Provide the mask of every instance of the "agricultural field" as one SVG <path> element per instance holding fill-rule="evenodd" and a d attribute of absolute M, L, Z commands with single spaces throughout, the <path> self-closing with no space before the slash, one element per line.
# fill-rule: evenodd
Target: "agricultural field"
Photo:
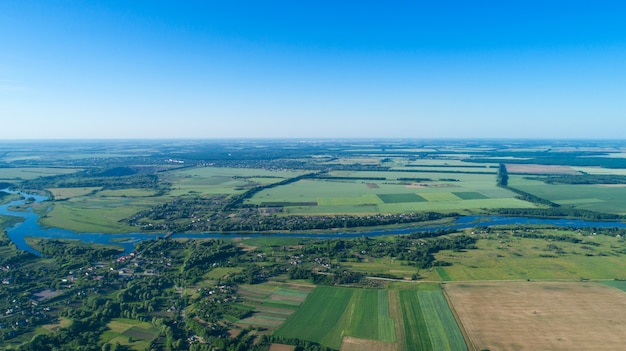
<path fill-rule="evenodd" d="M 522 237 L 523 232 L 518 231 L 513 236 L 510 230 L 476 234 L 477 239 L 476 249 L 468 250 L 462 252 L 442 251 L 435 255 L 436 259 L 450 263 L 451 265 L 437 267 L 419 272 L 424 279 L 445 281 L 531 279 L 603 279 L 626 278 L 623 268 L 624 254 L 624 242 L 622 238 L 603 235 L 593 235 L 589 232 L 582 232 L 553 229 L 529 229 L 529 233 L 537 237 Z"/>
<path fill-rule="evenodd" d="M 84 196 L 91 194 L 94 194 L 100 190 L 101 190 L 101 187 L 74 187 L 70 188 L 50 188 L 46 189 L 52 195 L 52 199 L 59 201 L 66 200 L 77 197 Z"/>
<path fill-rule="evenodd" d="M 60 202 L 55 202 L 48 212 L 48 207 L 42 207 L 40 223 L 45 226 L 68 229 L 78 232 L 129 233 L 135 230 L 126 223 L 121 221 L 142 210 L 148 209 L 157 204 L 164 202 L 164 198 L 156 197 L 134 196 L 105 196 L 101 193 L 97 196 L 90 196 L 91 192 L 86 195 L 80 195 L 87 189 L 81 188 L 74 192 L 75 196 Z M 142 192 L 142 189 L 131 189 L 130 192 Z M 71 192 L 64 190 L 61 194 L 68 196 Z"/>
<path fill-rule="evenodd" d="M 164 177 L 164 180 L 172 183 L 169 193 L 170 196 L 176 196 L 191 195 L 195 196 L 225 194 L 229 195 L 234 194 L 240 194 L 254 186 L 259 185 L 266 185 L 282 181 L 306 173 L 299 171 L 275 171 L 262 169 L 248 168 L 202 167 L 196 167 L 168 172 Z"/>
<path fill-rule="evenodd" d="M 304 303 L 274 335 L 285 337 L 295 337 L 316 342 L 332 348 L 344 350 L 364 349 L 369 350 L 463 350 L 467 348 L 452 314 L 441 291 L 436 287 L 432 290 L 406 290 L 360 289 L 323 286 L 318 286 Z M 419 344 L 414 343 L 418 339 L 423 342 Z M 418 320 L 422 320 L 420 324 L 414 324 Z"/>
<path fill-rule="evenodd" d="M 83 169 L 71 168 L 58 168 L 36 167 L 25 167 L 23 168 L 0 168 L 0 182 L 18 182 L 24 180 L 28 180 L 35 179 L 41 177 L 76 173 Z"/>
<path fill-rule="evenodd" d="M 383 258 L 372 258 L 368 259 L 364 262 L 342 262 L 342 265 L 350 268 L 355 271 L 373 275 L 382 274 L 393 276 L 399 279 L 410 279 L 413 274 L 418 273 L 419 269 L 407 265 L 406 261 L 399 260 L 391 257 L 387 257 Z"/>
<path fill-rule="evenodd" d="M 626 323 L 626 292 L 595 282 L 464 282 L 462 283 L 446 283 L 444 287 L 470 339 L 477 350 L 617 350 L 623 350 L 626 331 L 623 327 Z"/>
<path fill-rule="evenodd" d="M 407 351 L 429 350 L 458 351 L 467 350 L 467 346 L 462 334 L 443 294 L 441 290 L 426 290 L 422 291 L 406 290 L 399 291 L 405 329 Z"/>
<path fill-rule="evenodd" d="M 149 323 L 145 322 L 141 322 L 132 319 L 118 318 L 114 318 L 105 326 L 109 329 L 101 335 L 101 342 L 112 344 L 118 343 L 126 346 L 130 349 L 139 351 L 146 350 L 152 341 L 159 336 L 160 330 Z"/>
<path fill-rule="evenodd" d="M 437 211 L 450 212 L 454 211 L 469 213 L 482 209 L 503 207 L 518 208 L 534 207 L 534 205 L 516 198 L 514 193 L 496 186 L 495 174 L 420 173 L 402 172 L 369 172 L 344 171 L 330 173 L 331 178 L 317 179 L 305 179 L 294 183 L 263 190 L 253 196 L 245 203 L 263 206 L 276 205 L 284 205 L 286 213 L 299 215 L 312 214 L 355 214 L 398 213 L 412 211 Z M 403 180 L 403 178 L 428 179 L 419 181 Z"/>
<path fill-rule="evenodd" d="M 564 206 L 569 206 L 580 209 L 610 213 L 621 214 L 626 214 L 626 186 L 622 184 L 547 184 L 539 180 L 531 180 L 521 176 L 511 175 L 509 178 L 509 186 Z"/>
<path fill-rule="evenodd" d="M 274 330 L 281 326 L 300 306 L 315 286 L 304 284 L 278 284 L 266 283 L 268 284 L 250 285 L 243 285 L 239 287 L 238 292 L 243 299 L 240 303 L 241 308 L 252 310 L 251 316 L 235 322 L 240 328 L 253 327 Z"/>

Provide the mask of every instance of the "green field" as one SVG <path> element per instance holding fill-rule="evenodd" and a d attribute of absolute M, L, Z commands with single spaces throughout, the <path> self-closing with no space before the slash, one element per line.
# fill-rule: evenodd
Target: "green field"
<path fill-rule="evenodd" d="M 282 181 L 289 178 L 295 177 L 304 173 L 299 171 L 275 171 L 262 169 L 245 168 L 200 167 L 168 172 L 163 178 L 172 184 L 169 195 L 173 196 L 190 195 L 196 195 L 239 194 L 253 186 L 270 184 Z"/>
<path fill-rule="evenodd" d="M 497 187 L 495 175 L 491 174 L 426 173 L 416 172 L 369 172 L 343 171 L 329 173 L 336 178 L 320 179 L 304 179 L 297 182 L 260 191 L 244 203 L 258 205 L 279 204 L 285 207 L 284 212 L 288 214 L 310 215 L 321 214 L 355 214 L 396 213 L 415 211 L 473 212 L 488 208 L 498 208 L 502 207 L 519 208 L 535 207 L 532 204 L 515 198 L 516 194 L 505 189 Z M 432 180 L 417 184 L 410 181 L 401 181 L 397 178 L 427 178 Z M 385 180 L 378 180 L 374 178 L 385 178 Z"/>
<path fill-rule="evenodd" d="M 626 292 L 626 280 L 604 280 L 606 281 L 602 281 L 602 283 L 616 288 Z"/>
<path fill-rule="evenodd" d="M 623 239 L 602 235 L 582 235 L 576 232 L 552 229 L 540 230 L 536 230 L 533 234 L 569 237 L 582 240 L 578 243 L 559 241 L 548 238 L 525 238 L 508 234 L 504 232 L 493 234 L 480 234 L 476 245 L 478 249 L 461 252 L 443 251 L 435 255 L 436 259 L 451 263 L 452 265 L 420 272 L 424 279 L 437 280 L 473 280 L 570 279 L 577 280 L 582 278 L 603 279 L 626 278 L 623 268 L 624 255 L 623 250 Z"/>
<path fill-rule="evenodd" d="M 132 350 L 144 350 L 148 348 L 152 340 L 156 338 L 159 334 L 159 330 L 149 323 L 136 321 L 136 320 L 120 318 L 113 318 L 107 325 L 108 330 L 101 335 L 101 341 L 105 343 L 112 344 L 118 343 L 126 346 Z"/>
<path fill-rule="evenodd" d="M 279 336 L 314 341 L 332 348 L 339 349 L 344 335 L 359 337 L 378 338 L 378 292 L 374 290 L 369 290 L 319 286 L 310 295 L 305 302 L 275 334 Z"/>
<path fill-rule="evenodd" d="M 347 336 L 357 338 L 396 343 L 410 350 L 466 350 L 465 342 L 443 295 L 441 290 L 399 290 L 400 307 L 390 306 L 389 290 L 375 289 L 357 289 L 337 287 L 319 286 L 309 296 L 303 305 L 276 331 L 275 335 L 285 337 L 295 337 L 316 342 L 332 348 L 339 349 L 343 338 Z M 396 311 L 400 308 L 401 312 L 390 313 L 392 308 Z"/>
<path fill-rule="evenodd" d="M 380 194 L 376 195 L 386 204 L 401 203 L 424 202 L 428 201 L 423 197 L 413 193 L 407 193 L 405 194 Z"/>
<path fill-rule="evenodd" d="M 0 168 L 0 180 L 3 181 L 13 182 L 23 180 L 30 180 L 42 177 L 58 175 L 75 173 L 80 171 L 83 169 L 69 168 L 58 168 L 32 167 L 24 167 L 22 168 Z"/>
<path fill-rule="evenodd" d="M 584 184 L 547 184 L 538 180 L 531 180 L 521 176 L 509 176 L 509 186 L 522 190 L 536 196 L 556 203 L 564 206 L 568 206 L 580 209 L 587 210 L 620 214 L 626 214 L 626 187 L 597 184 L 592 184 L 588 185 Z"/>
<path fill-rule="evenodd" d="M 279 328 L 302 303 L 307 297 L 313 288 L 311 285 L 301 285 L 295 286 L 284 284 L 265 283 L 254 285 L 243 285 L 239 287 L 239 293 L 242 297 L 239 307 L 251 310 L 251 315 L 243 319 L 235 321 L 237 325 L 241 327 L 256 326 L 273 329 Z"/>
<path fill-rule="evenodd" d="M 83 196 L 90 194 L 95 193 L 101 189 L 101 187 L 74 187 L 70 188 L 50 188 L 46 189 L 52 194 L 54 200 L 65 200 L 76 197 Z"/>
<path fill-rule="evenodd" d="M 50 211 L 43 211 L 40 221 L 43 226 L 55 227 L 68 229 L 79 232 L 127 233 L 133 231 L 133 228 L 120 221 L 131 216 L 139 211 L 147 209 L 163 201 L 161 198 L 153 197 L 120 197 L 116 196 L 112 197 L 96 196 L 77 196 L 61 202 L 56 202 Z"/>

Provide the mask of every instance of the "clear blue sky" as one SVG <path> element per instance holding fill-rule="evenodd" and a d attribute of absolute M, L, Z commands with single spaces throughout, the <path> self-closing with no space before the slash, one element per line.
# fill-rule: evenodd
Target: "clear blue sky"
<path fill-rule="evenodd" d="M 320 0 L 254 1 L 48 1 L 0 0 L 0 139 L 115 138 L 271 138 L 275 137 L 530 138 L 626 138 L 626 3 L 619 1 L 332 1 Z"/>

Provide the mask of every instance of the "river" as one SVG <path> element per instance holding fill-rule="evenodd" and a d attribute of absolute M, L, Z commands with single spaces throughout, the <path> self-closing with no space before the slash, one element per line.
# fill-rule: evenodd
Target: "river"
<path fill-rule="evenodd" d="M 24 237 L 32 237 L 56 239 L 72 239 L 90 243 L 113 244 L 124 248 L 124 254 L 131 253 L 136 243 L 140 241 L 164 237 L 165 233 L 156 234 L 136 233 L 116 234 L 94 233 L 77 233 L 69 230 L 57 228 L 42 228 L 37 221 L 39 217 L 30 207 L 25 211 L 11 211 L 11 207 L 24 205 L 27 199 L 32 199 L 36 203 L 42 203 L 49 199 L 44 196 L 20 192 L 15 192 L 4 189 L 0 191 L 21 194 L 24 198 L 0 206 L 0 215 L 14 216 L 24 218 L 22 222 L 6 228 L 9 238 L 16 244 L 18 248 L 40 256 L 41 253 L 29 246 Z M 601 222 L 565 219 L 548 219 L 525 217 L 482 216 L 466 216 L 458 218 L 453 224 L 435 226 L 409 226 L 402 228 L 353 232 L 313 233 L 281 233 L 271 234 L 271 236 L 326 239 L 340 237 L 345 238 L 382 236 L 451 229 L 464 229 L 478 226 L 519 225 L 526 225 L 533 224 L 580 228 L 590 227 L 605 228 L 617 227 L 626 229 L 626 223 L 618 222 Z M 260 234 L 198 233 L 172 234 L 172 238 L 219 238 L 248 237 Z"/>

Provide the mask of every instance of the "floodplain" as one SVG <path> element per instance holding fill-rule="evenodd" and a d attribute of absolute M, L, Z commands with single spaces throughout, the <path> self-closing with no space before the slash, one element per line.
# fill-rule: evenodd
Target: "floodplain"
<path fill-rule="evenodd" d="M 597 143 L 509 141 L 284 141 L 156 142 L 54 146 L 28 154 L 13 144 L 0 159 L 0 181 L 2 187 L 51 197 L 41 204 L 31 198 L 13 210 L 37 212 L 41 226 L 71 229 L 79 233 L 201 233 L 182 239 L 173 237 L 137 242 L 135 253 L 120 256 L 117 249 L 61 239 L 28 238 L 27 242 L 45 254 L 43 258 L 18 251 L 5 234 L 0 242 L 0 293 L 13 298 L 1 301 L 0 342 L 7 350 L 64 343 L 67 348 L 81 342 L 99 349 L 169 349 L 334 350 L 621 350 L 626 339 L 623 331 L 626 290 L 624 267 L 626 229 L 599 225 L 626 220 L 626 146 L 616 142 Z M 557 221 L 564 218 L 596 220 L 585 226 L 525 225 L 489 226 L 480 215 L 538 216 Z M 439 228 L 462 215 L 478 215 L 470 228 L 410 232 L 415 227 Z M 406 235 L 368 237 L 365 232 L 394 228 L 407 229 Z M 324 238 L 349 231 L 357 235 L 322 239 L 297 234 L 324 234 Z M 213 241 L 200 234 L 218 232 L 235 234 Z M 7 228 L 20 221 L 15 217 L 0 217 L 0 223 Z M 20 198 L 17 194 L 0 193 L 1 204 Z M 255 235 L 278 233 L 289 236 Z"/>

